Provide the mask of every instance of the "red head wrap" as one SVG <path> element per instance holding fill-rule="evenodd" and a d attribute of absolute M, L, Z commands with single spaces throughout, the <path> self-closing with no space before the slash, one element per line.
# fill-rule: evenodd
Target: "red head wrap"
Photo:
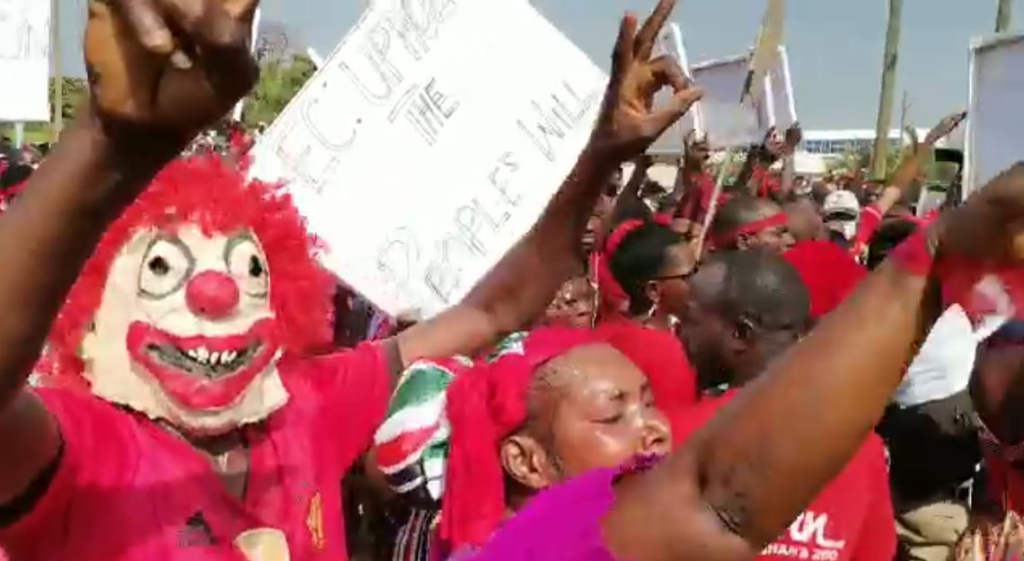
<path fill-rule="evenodd" d="M 749 223 L 733 230 L 714 237 L 711 241 L 714 248 L 721 249 L 727 249 L 733 246 L 741 236 L 756 234 L 764 230 L 788 224 L 788 216 L 781 212 L 769 217 Z"/>
<path fill-rule="evenodd" d="M 630 304 L 628 296 L 613 274 L 611 269 L 610 262 L 626 237 L 646 223 L 642 220 L 634 219 L 625 221 L 619 225 L 609 234 L 602 251 L 595 252 L 596 274 L 597 282 L 601 303 L 601 311 L 607 315 L 620 315 L 624 313 Z M 667 227 L 671 225 L 671 217 L 664 215 L 656 215 L 651 222 Z"/>
<path fill-rule="evenodd" d="M 490 363 L 480 363 L 464 372 L 458 373 L 448 391 L 447 414 L 452 433 L 443 502 L 441 536 L 454 550 L 466 545 L 475 546 L 482 545 L 501 522 L 505 510 L 504 477 L 498 454 L 498 447 L 501 440 L 523 425 L 527 419 L 527 396 L 533 376 L 539 367 L 579 346 L 602 343 L 601 339 L 591 331 L 560 328 L 541 328 L 533 332 L 523 341 L 521 352 L 507 352 Z"/>
<path fill-rule="evenodd" d="M 825 241 L 805 241 L 797 244 L 783 256 L 798 272 L 809 292 L 812 318 L 820 318 L 835 309 L 867 274 L 867 270 L 853 259 L 844 249 L 833 243 Z"/>

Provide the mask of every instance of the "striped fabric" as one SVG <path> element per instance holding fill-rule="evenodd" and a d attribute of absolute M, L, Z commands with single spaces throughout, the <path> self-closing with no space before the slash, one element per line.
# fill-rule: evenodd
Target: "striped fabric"
<path fill-rule="evenodd" d="M 378 463 L 393 490 L 418 504 L 433 505 L 438 503 L 443 493 L 443 477 L 448 448 L 449 425 L 445 416 L 446 391 L 457 371 L 465 369 L 472 364 L 468 359 L 459 357 L 445 360 L 418 361 L 404 372 L 391 399 L 385 421 L 375 435 Z"/>
<path fill-rule="evenodd" d="M 378 463 L 393 490 L 415 504 L 430 508 L 439 506 L 444 488 L 444 475 L 447 463 L 450 429 L 446 415 L 446 392 L 454 377 L 472 367 L 474 362 L 464 357 L 455 357 L 442 360 L 422 360 L 415 363 L 404 372 L 390 401 L 386 419 L 375 435 Z M 509 353 L 522 353 L 527 332 L 513 333 L 498 344 L 488 358 L 490 362 Z"/>

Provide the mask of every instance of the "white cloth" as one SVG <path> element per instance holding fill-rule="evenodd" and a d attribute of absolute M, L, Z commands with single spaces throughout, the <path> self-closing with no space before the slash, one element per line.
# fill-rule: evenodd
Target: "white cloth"
<path fill-rule="evenodd" d="M 905 408 L 945 398 L 966 388 L 973 369 L 978 344 L 989 336 L 1005 323 L 1007 316 L 989 316 L 983 319 L 977 327 L 973 326 L 963 309 L 958 305 L 953 305 L 938 319 L 909 367 L 904 380 L 897 390 L 895 400 L 900 407 Z"/>

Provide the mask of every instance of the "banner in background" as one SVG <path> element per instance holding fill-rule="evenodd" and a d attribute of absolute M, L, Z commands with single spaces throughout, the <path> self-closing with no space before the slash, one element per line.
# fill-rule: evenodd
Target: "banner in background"
<path fill-rule="evenodd" d="M 269 180 L 285 180 L 313 232 L 325 240 L 330 249 L 324 264 L 384 311 L 429 317 L 458 302 L 489 269 L 530 229 L 573 166 L 591 133 L 608 77 L 528 3 L 517 0 L 442 0 L 428 3 L 376 0 L 311 80 L 261 138 L 254 151 L 253 176 Z"/>
<path fill-rule="evenodd" d="M 779 47 L 775 65 L 765 69 L 758 98 L 742 103 L 738 103 L 738 92 L 743 91 L 749 72 L 750 54 L 696 64 L 692 68 L 694 80 L 704 89 L 705 95 L 701 102 L 701 112 L 704 128 L 713 149 L 741 148 L 761 142 L 769 127 L 776 126 L 781 131 L 797 121 L 795 99 L 785 47 Z M 689 114 L 682 119 L 682 126 L 685 131 L 694 130 L 693 116 Z"/>
<path fill-rule="evenodd" d="M 1024 144 L 1021 140 L 1021 132 L 1024 128 L 1024 110 L 1021 105 L 1024 94 L 1024 34 L 976 39 L 971 45 L 969 99 L 963 194 L 965 198 L 1018 161 L 1024 160 Z"/>
<path fill-rule="evenodd" d="M 17 122 L 45 122 L 50 120 L 49 80 L 50 72 L 50 31 L 51 3 L 44 0 L 0 0 L 0 74 L 3 84 L 0 88 L 0 121 Z"/>
<path fill-rule="evenodd" d="M 679 120 L 674 124 L 649 147 L 648 153 L 656 155 L 677 155 L 683 152 L 685 135 L 696 127 L 700 132 L 704 130 L 702 115 L 701 102 L 698 101 L 690 110 L 688 120 Z M 693 78 L 681 29 L 676 23 L 670 23 L 664 27 L 658 38 L 655 55 L 667 55 L 674 58 L 687 76 Z M 673 97 L 673 92 L 667 87 L 655 94 L 655 106 L 667 103 Z"/>

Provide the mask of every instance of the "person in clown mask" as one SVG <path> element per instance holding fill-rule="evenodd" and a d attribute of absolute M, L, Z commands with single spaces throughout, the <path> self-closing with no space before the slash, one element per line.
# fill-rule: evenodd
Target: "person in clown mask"
<path fill-rule="evenodd" d="M 650 60 L 653 42 L 674 4 L 665 0 L 638 33 L 635 18 L 624 19 L 611 80 L 589 144 L 538 222 L 459 305 L 392 338 L 342 353 L 310 356 L 331 338 L 329 311 L 334 282 L 315 263 L 317 245 L 282 188 L 246 180 L 244 172 L 213 158 L 176 159 L 198 133 L 218 121 L 255 82 L 256 72 L 248 46 L 256 0 L 92 0 L 85 44 L 91 90 L 90 103 L 0 222 L 0 434 L 0 546 L 14 559 L 141 560 L 164 559 L 242 559 L 266 561 L 347 558 L 339 481 L 358 456 L 370 447 L 374 429 L 385 416 L 393 375 L 424 356 L 473 355 L 543 312 L 561 283 L 579 267 L 574 258 L 591 208 L 620 164 L 641 152 L 701 96 L 671 62 Z M 46 389 L 26 389 L 25 383 L 49 334 Z M 650 95 L 669 84 L 677 93 L 664 108 L 650 108 Z"/>

